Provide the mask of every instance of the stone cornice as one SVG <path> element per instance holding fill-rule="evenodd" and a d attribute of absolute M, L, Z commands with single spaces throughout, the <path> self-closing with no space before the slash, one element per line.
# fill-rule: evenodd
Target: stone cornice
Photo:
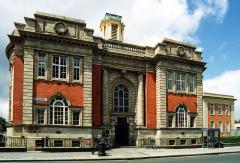
<path fill-rule="evenodd" d="M 53 41 L 63 43 L 78 45 L 82 46 L 93 47 L 97 46 L 98 45 L 94 42 L 82 40 L 78 40 L 73 38 L 70 38 L 66 36 L 50 35 L 51 34 L 38 33 L 34 32 L 26 31 L 19 30 L 20 36 L 24 38 L 36 39 L 41 40 Z"/>
<path fill-rule="evenodd" d="M 202 68 L 203 71 L 205 71 L 206 67 L 205 68 L 206 64 L 205 62 L 201 62 L 187 59 L 177 57 L 173 56 L 169 56 L 157 54 L 153 59 L 155 63 L 159 61 L 165 61 L 174 62 L 186 65 L 190 65 L 194 67 L 198 67 Z"/>

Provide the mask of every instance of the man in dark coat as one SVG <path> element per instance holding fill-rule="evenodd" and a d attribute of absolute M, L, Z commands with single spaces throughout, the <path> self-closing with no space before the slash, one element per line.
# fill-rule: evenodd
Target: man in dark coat
<path fill-rule="evenodd" d="M 101 135 L 98 135 L 98 136 L 95 147 L 92 152 L 93 155 L 96 151 L 100 150 L 99 149 L 99 146 L 102 141 L 103 137 L 102 139 Z"/>

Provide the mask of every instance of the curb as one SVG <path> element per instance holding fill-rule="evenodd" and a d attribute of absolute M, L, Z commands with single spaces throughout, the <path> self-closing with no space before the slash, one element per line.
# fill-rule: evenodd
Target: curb
<path fill-rule="evenodd" d="M 144 159 L 159 158 L 176 157 L 182 157 L 193 156 L 210 155 L 227 154 L 229 154 L 240 153 L 240 149 L 239 151 L 219 152 L 205 153 L 193 154 L 189 154 L 171 155 L 156 156 L 152 156 L 134 157 L 129 157 L 121 158 L 123 157 L 109 158 L 101 158 L 87 159 L 82 159 L 78 158 L 74 159 L 55 159 L 49 160 L 45 159 L 37 160 L 38 159 L 32 160 L 26 160 L 22 159 L 14 160 L 0 160 L 0 162 L 24 162 L 41 162 L 46 161 L 50 162 L 55 161 L 94 161 L 92 160 L 96 161 L 111 160 L 137 160 Z"/>

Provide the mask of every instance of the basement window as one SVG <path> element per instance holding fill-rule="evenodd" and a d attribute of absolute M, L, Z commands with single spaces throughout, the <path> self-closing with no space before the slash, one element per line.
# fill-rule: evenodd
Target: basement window
<path fill-rule="evenodd" d="M 54 147 L 62 147 L 63 145 L 63 140 L 54 140 Z"/>
<path fill-rule="evenodd" d="M 175 145 L 175 140 L 169 140 L 169 145 Z"/>

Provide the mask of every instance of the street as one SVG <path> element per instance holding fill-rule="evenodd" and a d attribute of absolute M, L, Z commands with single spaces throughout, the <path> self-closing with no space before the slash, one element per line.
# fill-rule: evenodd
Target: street
<path fill-rule="evenodd" d="M 234 153 L 236 154 L 225 154 L 211 155 L 207 155 L 182 157 L 168 157 L 162 158 L 146 159 L 128 160 L 106 160 L 92 161 L 94 160 L 86 161 L 40 161 L 42 163 L 50 163 L 48 162 L 55 163 L 63 163 L 61 162 L 68 163 L 79 163 L 77 162 L 86 163 L 102 163 L 106 162 L 113 163 L 146 163 L 144 162 L 152 163 L 184 163 L 188 162 L 195 163 L 233 163 L 239 163 L 240 158 L 240 154 L 238 153 Z M 14 162 L 7 162 L 10 163 L 16 163 Z M 34 161 L 31 161 L 31 162 L 35 162 Z M 36 162 L 38 162 L 39 161 L 35 161 Z"/>

